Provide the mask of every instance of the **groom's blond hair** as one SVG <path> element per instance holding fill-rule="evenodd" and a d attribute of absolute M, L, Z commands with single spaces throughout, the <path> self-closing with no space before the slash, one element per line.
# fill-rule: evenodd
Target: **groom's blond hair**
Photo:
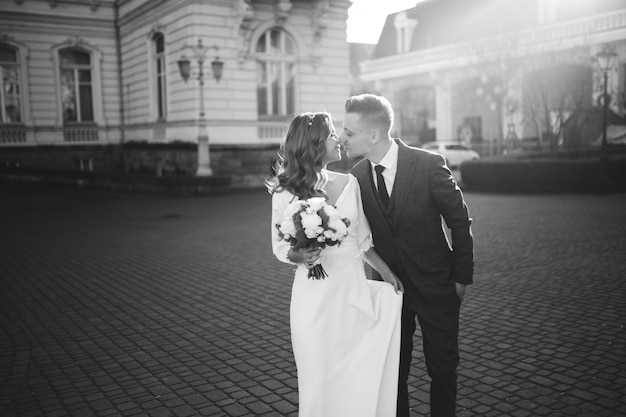
<path fill-rule="evenodd" d="M 389 133 L 394 120 L 394 114 L 391 103 L 385 97 L 367 93 L 349 97 L 345 103 L 345 109 L 346 113 L 355 113 L 360 114 L 362 119 L 369 125 L 373 125 L 382 127 Z"/>

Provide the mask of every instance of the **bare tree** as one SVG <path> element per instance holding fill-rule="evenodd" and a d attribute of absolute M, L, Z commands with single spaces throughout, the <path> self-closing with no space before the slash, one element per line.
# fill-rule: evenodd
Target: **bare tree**
<path fill-rule="evenodd" d="M 555 52 L 554 46 L 524 44 L 522 38 L 516 34 L 506 34 L 487 40 L 475 42 L 470 50 L 469 62 L 483 85 L 489 86 L 492 93 L 480 96 L 492 106 L 497 116 L 499 136 L 498 140 L 501 145 L 505 144 L 505 119 L 510 127 L 514 115 L 520 114 L 522 126 L 536 133 L 538 148 L 542 148 L 544 139 L 548 140 L 550 152 L 555 152 L 563 142 L 563 126 L 570 117 L 591 105 L 593 73 L 585 48 L 579 47 Z"/>
<path fill-rule="evenodd" d="M 525 63 L 525 74 L 522 100 L 523 104 L 522 109 L 524 122 L 534 127 L 540 146 L 544 137 L 548 140 L 550 152 L 555 152 L 564 145 L 563 127 L 570 117 L 578 115 L 592 106 L 592 100 L 593 70 L 588 60 L 581 58 L 581 54 L 570 50 L 565 53 L 536 55 L 528 58 Z"/>
<path fill-rule="evenodd" d="M 521 69 L 521 60 L 523 55 L 519 37 L 515 34 L 507 34 L 474 42 L 468 50 L 469 54 L 468 61 L 475 74 L 476 82 L 476 98 L 485 102 L 496 115 L 498 136 L 497 140 L 499 148 L 504 148 L 506 135 L 504 121 L 507 120 L 507 124 L 511 124 L 513 115 L 519 108 L 519 102 L 514 93 L 516 88 L 515 84 Z"/>

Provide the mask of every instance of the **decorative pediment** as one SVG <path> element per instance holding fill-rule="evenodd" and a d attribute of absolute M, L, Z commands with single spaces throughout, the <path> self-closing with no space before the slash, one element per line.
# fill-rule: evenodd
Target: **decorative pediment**
<path fill-rule="evenodd" d="M 101 54 L 100 49 L 94 46 L 87 41 L 83 37 L 75 35 L 66 39 L 62 42 L 58 44 L 53 45 L 52 50 L 54 55 L 58 50 L 70 47 L 74 47 L 81 48 L 88 51 L 95 52 Z"/>
<path fill-rule="evenodd" d="M 157 33 L 164 33 L 166 28 L 165 25 L 157 21 L 152 24 L 152 25 L 149 32 L 148 37 L 151 38 Z"/>
<path fill-rule="evenodd" d="M 77 35 L 66 39 L 63 43 L 65 45 L 73 47 L 81 47 L 87 46 L 87 44 L 83 37 L 77 36 Z"/>
<path fill-rule="evenodd" d="M 318 67 L 321 62 L 322 57 L 321 48 L 321 40 L 323 32 L 328 26 L 330 18 L 330 0 L 317 0 L 314 4 L 313 16 L 312 17 L 313 39 L 312 56 L 311 58 L 314 69 Z"/>
<path fill-rule="evenodd" d="M 237 52 L 239 64 L 242 65 L 247 57 L 250 45 L 250 40 L 252 32 L 251 28 L 254 15 L 254 9 L 251 3 L 251 0 L 236 0 L 233 6 L 233 15 L 235 22 L 235 30 L 237 30 L 238 46 Z"/>
<path fill-rule="evenodd" d="M 12 36 L 5 32 L 0 32 L 0 42 L 11 43 L 15 42 L 15 40 Z"/>
<path fill-rule="evenodd" d="M 290 14 L 291 10 L 293 6 L 291 0 L 276 0 L 275 10 L 276 20 L 277 24 L 282 25 L 285 23 Z"/>
<path fill-rule="evenodd" d="M 241 27 L 248 28 L 254 15 L 254 9 L 251 3 L 251 0 L 236 0 L 233 5 L 233 17 L 235 18 L 236 26 Z"/>
<path fill-rule="evenodd" d="M 329 23 L 330 17 L 330 0 L 317 0 L 314 6 L 313 19 L 313 28 L 315 36 L 317 37 L 321 36 L 321 34 L 327 27 Z"/>

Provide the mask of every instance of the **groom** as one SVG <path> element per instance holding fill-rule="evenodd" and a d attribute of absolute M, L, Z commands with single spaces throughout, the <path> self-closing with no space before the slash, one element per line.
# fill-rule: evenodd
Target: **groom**
<path fill-rule="evenodd" d="M 405 290 L 401 322 L 402 328 L 397 416 L 409 417 L 409 407 L 407 382 L 410 371 L 416 317 L 420 324 L 426 368 L 431 379 L 430 396 L 431 417 L 455 416 L 456 403 L 456 369 L 459 362 L 458 341 L 460 305 L 467 285 L 473 281 L 473 241 L 468 210 L 462 195 L 442 156 L 407 146 L 402 141 L 389 137 L 394 115 L 390 102 L 383 97 L 369 93 L 348 98 L 345 104 L 344 131 L 340 139 L 349 157 L 366 156 L 352 170 L 360 185 L 364 211 L 370 224 L 376 250 L 402 282 Z M 451 230 L 452 241 L 450 246 L 443 229 L 442 218 Z"/>

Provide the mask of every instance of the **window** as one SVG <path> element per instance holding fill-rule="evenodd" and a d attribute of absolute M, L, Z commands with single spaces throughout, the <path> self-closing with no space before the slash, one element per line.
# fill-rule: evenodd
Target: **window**
<path fill-rule="evenodd" d="M 94 110 L 92 86 L 92 79 L 91 58 L 89 54 L 75 49 L 64 49 L 59 52 L 61 81 L 63 123 L 70 123 L 94 122 Z"/>
<path fill-rule="evenodd" d="M 483 130 L 482 128 L 483 124 L 481 116 L 469 116 L 463 118 L 463 122 L 458 136 L 459 140 L 464 143 L 470 143 L 479 142 L 483 140 Z"/>
<path fill-rule="evenodd" d="M 409 52 L 411 49 L 412 40 L 414 31 L 418 24 L 417 19 L 409 18 L 406 12 L 402 12 L 395 16 L 394 24 L 396 31 L 396 52 L 399 54 Z"/>
<path fill-rule="evenodd" d="M 617 94 L 618 104 L 619 108 L 622 112 L 626 110 L 626 61 L 622 61 L 619 65 L 617 70 L 618 74 L 617 87 Z"/>
<path fill-rule="evenodd" d="M 295 44 L 288 34 L 279 28 L 272 28 L 261 36 L 257 44 L 256 51 L 258 59 L 257 64 L 257 96 L 259 116 L 283 116 L 295 113 L 295 68 L 296 64 Z"/>
<path fill-rule="evenodd" d="M 464 151 L 469 150 L 468 148 L 462 145 L 445 145 L 445 149 L 450 150 L 459 150 Z"/>
<path fill-rule="evenodd" d="M 10 46 L 0 44 L 0 124 L 22 123 L 22 104 L 20 86 L 20 67 L 18 63 L 18 51 Z"/>
<path fill-rule="evenodd" d="M 164 120 L 167 114 L 166 97 L 166 73 L 165 50 L 165 43 L 163 34 L 159 33 L 155 33 L 152 39 L 153 49 L 153 60 L 155 80 L 156 83 L 155 88 L 155 94 L 157 109 L 157 116 L 159 120 Z"/>

